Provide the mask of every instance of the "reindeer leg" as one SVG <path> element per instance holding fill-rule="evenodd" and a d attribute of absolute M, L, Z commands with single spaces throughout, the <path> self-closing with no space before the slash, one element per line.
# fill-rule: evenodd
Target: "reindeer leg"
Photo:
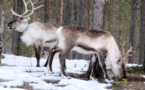
<path fill-rule="evenodd" d="M 35 53 L 36 61 L 37 59 L 36 67 L 40 67 L 38 65 L 38 52 L 37 48 L 39 47 L 34 46 Z"/>
<path fill-rule="evenodd" d="M 37 67 L 40 67 L 40 60 L 42 52 L 42 48 L 44 47 L 38 46 L 37 57 Z"/>
<path fill-rule="evenodd" d="M 65 77 L 66 76 L 65 69 L 65 56 L 66 56 L 63 52 L 59 54 L 60 65 L 61 71 L 61 76 Z"/>
<path fill-rule="evenodd" d="M 104 75 L 104 78 L 110 80 L 109 76 L 108 76 L 106 68 L 105 60 L 106 56 L 105 58 L 105 53 L 100 52 L 98 53 L 98 57 L 99 65 L 100 65 Z"/>
<path fill-rule="evenodd" d="M 94 72 L 96 64 L 96 60 L 97 60 L 95 55 L 93 55 L 91 60 L 90 63 L 90 69 L 91 71 L 89 76 L 91 76 L 89 78 L 93 80 L 95 79 L 94 74 Z"/>
<path fill-rule="evenodd" d="M 93 55 L 91 55 L 91 60 L 90 60 L 88 69 L 85 75 L 83 76 L 88 79 L 89 79 L 89 77 L 91 73 L 92 63 L 92 61 L 93 57 L 92 59 Z"/>
<path fill-rule="evenodd" d="M 126 79 L 127 78 L 126 75 L 126 69 L 124 64 L 122 65 L 123 71 L 124 76 L 123 74 L 124 77 L 122 77 Z"/>
<path fill-rule="evenodd" d="M 54 56 L 56 53 L 62 51 L 59 49 L 52 49 L 51 52 L 51 54 L 49 58 L 48 57 L 48 61 L 47 65 L 50 71 L 52 72 L 52 64 Z"/>
<path fill-rule="evenodd" d="M 40 46 L 36 47 L 38 46 L 34 46 L 35 54 L 37 61 L 36 67 L 40 67 L 40 58 L 42 50 L 42 47 Z"/>
<path fill-rule="evenodd" d="M 47 67 L 48 61 L 51 56 L 51 52 L 52 53 L 50 49 L 48 49 L 49 54 L 47 60 L 44 65 L 44 67 Z"/>
<path fill-rule="evenodd" d="M 40 67 L 39 64 L 39 58 L 38 51 L 38 47 L 34 46 L 35 54 L 37 62 L 36 67 Z"/>
<path fill-rule="evenodd" d="M 104 71 L 103 70 L 104 74 L 104 78 L 110 80 L 110 79 L 107 73 L 106 66 L 105 62 L 103 60 L 102 63 Z"/>
<path fill-rule="evenodd" d="M 66 75 L 65 70 L 66 66 L 65 62 L 66 64 L 65 60 L 66 56 L 68 53 L 73 47 L 73 45 L 69 46 L 71 45 L 68 45 L 65 50 L 61 50 L 60 55 L 59 53 L 59 58 L 61 70 L 61 76 L 65 77 Z"/>
<path fill-rule="evenodd" d="M 90 74 L 91 74 L 92 62 L 91 60 L 90 60 L 88 69 L 85 75 L 83 76 L 88 79 L 89 79 Z"/>
<path fill-rule="evenodd" d="M 94 75 L 95 73 L 95 77 L 100 78 L 98 77 L 102 77 L 103 73 L 103 72 L 99 63 L 98 58 L 96 58 L 95 68 Z M 96 57 L 97 57 L 97 56 L 96 55 Z"/>
<path fill-rule="evenodd" d="M 94 74 L 96 78 L 99 77 L 101 77 L 103 73 L 101 68 L 99 64 L 98 57 L 96 56 L 95 60 L 96 58 L 96 60 L 94 68 Z M 89 67 L 85 75 L 84 76 L 85 79 L 86 77 L 88 80 L 91 73 L 92 63 L 91 65 L 92 61 L 93 60 L 90 60 Z M 92 59 L 92 58 L 91 57 L 91 59 Z"/>
<path fill-rule="evenodd" d="M 49 59 L 48 62 L 48 64 L 47 64 L 50 71 L 52 72 L 52 66 L 53 58 L 56 52 L 52 51 L 51 52 L 51 56 L 47 59 Z"/>

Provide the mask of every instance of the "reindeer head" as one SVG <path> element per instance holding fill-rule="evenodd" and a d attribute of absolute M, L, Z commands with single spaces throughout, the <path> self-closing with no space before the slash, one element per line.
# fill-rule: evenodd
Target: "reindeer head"
<path fill-rule="evenodd" d="M 122 53 L 122 58 L 116 62 L 118 63 L 116 64 L 120 64 L 118 66 L 120 69 L 121 73 L 117 76 L 120 76 L 116 78 L 123 79 L 121 78 L 126 78 L 126 65 L 128 62 L 128 57 L 131 56 L 130 53 L 133 52 L 132 49 L 131 44 L 129 48 L 129 49 L 125 51 L 124 47 L 125 49 L 125 43 L 123 43 L 121 47 L 122 48 L 121 55 Z M 117 69 L 117 68 L 116 67 L 116 69 Z"/>
<path fill-rule="evenodd" d="M 22 14 L 21 15 L 16 13 L 16 12 L 13 11 L 13 9 L 11 9 L 12 14 L 18 17 L 18 18 L 12 21 L 11 21 L 8 23 L 7 24 L 10 29 L 16 30 L 20 32 L 23 32 L 25 29 L 26 28 L 28 27 L 28 21 L 30 20 L 29 16 L 33 14 L 35 10 L 43 6 L 44 5 L 37 6 L 39 7 L 34 7 L 34 3 L 35 5 L 38 0 L 34 2 L 33 2 L 30 0 L 26 2 L 26 0 L 23 0 L 24 5 L 25 9 L 25 12 Z M 28 7 L 27 6 L 30 2 L 32 9 L 30 13 L 27 12 L 31 10 L 28 10 Z"/>
<path fill-rule="evenodd" d="M 23 32 L 23 28 L 26 28 L 28 24 L 28 21 L 31 19 L 28 17 L 20 17 L 8 23 L 7 24 L 10 30 L 11 29 L 16 30 L 20 32 Z"/>

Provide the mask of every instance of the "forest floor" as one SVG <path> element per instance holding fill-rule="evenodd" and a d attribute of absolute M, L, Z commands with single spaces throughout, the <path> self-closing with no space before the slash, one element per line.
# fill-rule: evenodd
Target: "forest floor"
<path fill-rule="evenodd" d="M 53 71 L 53 73 L 50 73 L 49 69 L 48 71 L 48 68 L 42 66 L 45 64 L 46 60 L 45 58 L 42 58 L 40 64 L 41 67 L 36 67 L 36 58 L 34 57 L 29 57 L 19 56 L 4 54 L 4 58 L 2 60 L 2 64 L 0 67 L 0 90 L 109 90 L 105 88 L 113 85 L 109 83 L 101 83 L 97 80 L 87 80 L 82 77 L 85 73 L 88 68 L 89 63 L 85 60 L 66 60 L 66 67 L 67 65 L 66 72 L 68 76 L 69 77 L 62 77 L 60 74 L 60 64 L 58 59 L 56 58 L 54 59 L 52 67 Z"/>
<path fill-rule="evenodd" d="M 50 73 L 47 68 L 43 67 L 43 66 L 46 61 L 45 59 L 41 59 L 41 67 L 35 67 L 36 63 L 36 59 L 33 57 L 27 57 L 11 55 L 5 55 L 5 58 L 2 59 L 2 64 L 0 67 L 0 90 L 145 90 L 145 74 L 143 71 L 143 67 L 139 66 L 136 66 L 130 67 L 131 69 L 127 71 L 127 77 L 128 83 L 126 84 L 122 84 L 116 85 L 112 83 L 105 82 L 103 78 L 97 78 L 97 80 L 88 80 L 88 79 L 84 77 L 86 71 L 87 71 L 89 63 L 87 62 L 89 61 L 81 60 L 66 60 L 66 64 L 67 66 L 66 70 L 67 74 L 69 77 L 67 78 L 61 77 L 60 74 L 60 69 L 59 62 L 57 59 L 53 61 L 53 65 L 52 66 L 54 73 Z M 111 76 L 112 78 L 111 74 L 107 74 Z"/>
<path fill-rule="evenodd" d="M 140 75 L 145 75 L 145 73 L 138 71 L 130 71 L 132 72 L 128 72 L 127 76 L 127 80 L 128 80 L 127 84 L 123 84 L 115 85 L 115 84 L 106 88 L 109 90 L 145 90 L 145 78 L 144 78 Z M 69 77 L 70 76 L 74 78 L 81 79 L 85 79 L 81 77 L 83 76 L 80 74 L 69 73 Z M 59 82 L 59 80 L 46 80 L 47 83 L 51 83 L 55 84 Z M 22 88 L 27 88 L 25 89 L 33 90 L 29 85 L 28 83 L 25 83 Z M 104 83 L 101 78 L 100 83 Z M 57 87 L 65 87 L 65 85 L 63 86 L 64 85 L 60 86 Z"/>
<path fill-rule="evenodd" d="M 114 84 L 111 86 L 107 87 L 107 89 L 111 90 L 109 89 L 116 90 L 145 90 L 145 73 L 143 71 L 143 67 L 139 66 L 137 66 L 129 68 L 132 70 L 127 71 L 127 84 L 117 84 L 119 85 Z M 69 77 L 70 76 L 74 78 L 85 80 L 87 81 L 88 80 L 83 77 L 85 74 L 81 75 L 83 74 L 69 73 Z M 101 83 L 104 83 L 103 79 L 101 78 L 97 80 Z M 50 84 L 50 82 L 53 83 L 54 82 L 55 83 L 58 81 L 48 81 Z"/>
<path fill-rule="evenodd" d="M 127 84 L 123 84 L 115 85 L 116 84 L 112 85 L 114 86 L 108 87 L 109 89 L 118 90 L 145 90 L 145 77 L 142 76 L 145 75 L 145 73 L 143 71 L 143 67 L 132 67 L 130 71 L 127 72 L 127 82 L 128 80 Z"/>

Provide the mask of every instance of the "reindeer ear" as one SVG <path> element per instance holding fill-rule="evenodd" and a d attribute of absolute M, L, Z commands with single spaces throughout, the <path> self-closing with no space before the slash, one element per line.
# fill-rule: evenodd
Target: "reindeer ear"
<path fill-rule="evenodd" d="M 30 19 L 30 17 L 25 17 L 24 20 L 24 22 L 28 22 Z"/>
<path fill-rule="evenodd" d="M 27 17 L 28 22 L 30 19 L 30 17 Z"/>

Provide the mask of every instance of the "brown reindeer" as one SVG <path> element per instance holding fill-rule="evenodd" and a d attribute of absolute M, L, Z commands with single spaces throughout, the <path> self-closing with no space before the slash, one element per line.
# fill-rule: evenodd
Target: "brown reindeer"
<path fill-rule="evenodd" d="M 77 52 L 85 54 L 92 54 L 96 55 L 97 58 L 98 56 L 98 60 L 104 74 L 104 76 L 105 78 L 107 74 L 106 69 L 106 65 L 111 67 L 112 70 L 116 78 L 119 80 L 126 77 L 125 67 L 124 66 L 123 59 L 122 59 L 120 51 L 116 43 L 114 38 L 110 33 L 106 31 L 94 30 L 89 30 L 86 28 L 75 26 L 62 26 L 64 27 L 60 27 L 57 31 L 58 39 L 58 44 L 56 50 L 61 50 L 60 55 L 59 53 L 59 57 L 61 68 L 61 74 L 62 76 L 66 76 L 66 74 L 64 70 L 65 64 L 65 58 L 68 52 L 71 50 L 77 51 Z M 91 73 L 90 78 L 94 79 L 93 78 L 93 74 L 96 60 L 94 58 L 91 63 Z M 105 53 L 106 57 L 104 60 L 104 51 L 106 54 Z"/>

